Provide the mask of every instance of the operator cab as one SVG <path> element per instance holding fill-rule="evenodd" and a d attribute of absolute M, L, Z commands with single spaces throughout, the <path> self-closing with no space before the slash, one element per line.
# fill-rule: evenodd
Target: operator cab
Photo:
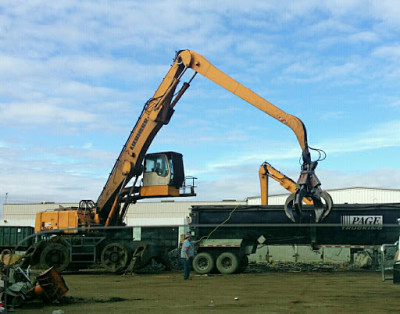
<path fill-rule="evenodd" d="M 143 182 L 143 186 L 151 186 L 166 185 L 173 186 L 178 188 L 182 186 L 185 177 L 184 172 L 183 159 L 182 154 L 175 152 L 163 152 L 161 153 L 157 153 L 147 154 L 145 158 L 144 167 Z"/>
<path fill-rule="evenodd" d="M 185 178 L 182 154 L 175 152 L 163 152 L 159 153 L 146 154 L 144 162 L 143 184 L 140 189 L 140 197 L 162 197 L 195 196 L 194 191 L 189 194 L 181 193 L 181 189 L 185 190 Z"/>

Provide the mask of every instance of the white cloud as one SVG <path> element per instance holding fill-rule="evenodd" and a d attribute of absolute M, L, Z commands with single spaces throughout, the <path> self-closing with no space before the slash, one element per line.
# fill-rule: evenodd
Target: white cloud
<path fill-rule="evenodd" d="M 340 138 L 331 138 L 319 146 L 324 148 L 329 154 L 342 153 L 347 153 L 370 150 L 377 150 L 390 147 L 400 147 L 400 138 L 398 135 L 400 131 L 400 120 L 393 120 L 388 122 L 375 125 L 370 125 L 366 131 L 362 133 L 357 133 Z"/>
<path fill-rule="evenodd" d="M 360 64 L 353 62 L 348 62 L 336 64 L 330 64 L 322 63 L 315 63 L 315 61 L 308 60 L 301 62 L 300 61 L 290 65 L 283 71 L 284 75 L 282 77 L 286 81 L 292 81 L 304 83 L 311 83 L 316 82 L 327 81 L 335 79 L 335 84 L 343 84 L 351 82 L 351 78 L 357 78 L 358 74 L 364 69 L 360 68 Z"/>
<path fill-rule="evenodd" d="M 104 183 L 102 179 L 97 179 L 85 177 L 72 176 L 67 174 L 57 174 L 57 175 L 46 173 L 33 172 L 28 176 L 25 174 L 16 174 L 2 175 L 0 182 L 2 193 L 8 193 L 8 203 L 32 203 L 44 201 L 65 202 L 78 202 L 82 199 L 88 199 L 92 198 L 96 201 L 99 194 Z M 23 184 L 23 193 L 20 191 Z"/>
<path fill-rule="evenodd" d="M 380 40 L 379 36 L 375 32 L 367 31 L 360 31 L 362 32 L 358 32 L 351 34 L 352 35 L 348 36 L 348 40 L 351 42 L 357 42 L 355 43 L 364 42 L 376 42 Z"/>
<path fill-rule="evenodd" d="M 95 115 L 89 113 L 84 111 L 65 108 L 63 108 L 54 103 L 13 103 L 8 106 L 2 105 L 0 107 L 0 114 L 3 119 L 2 123 L 13 124 L 19 122 L 24 125 L 35 124 L 55 124 L 59 123 L 63 124 L 68 123 L 93 123 L 95 120 Z"/>
<path fill-rule="evenodd" d="M 370 3 L 369 11 L 372 16 L 383 24 L 385 24 L 391 27 L 395 27 L 400 25 L 400 8 L 397 0 L 384 0 L 377 2 L 372 0 Z"/>
<path fill-rule="evenodd" d="M 372 55 L 375 56 L 387 59 L 387 58 L 393 60 L 399 60 L 400 58 L 400 44 L 393 44 L 395 45 L 391 45 L 381 46 L 377 48 L 373 51 Z"/>
<path fill-rule="evenodd" d="M 321 119 L 322 120 L 329 120 L 333 119 L 337 120 L 341 120 L 345 118 L 346 118 L 346 112 L 344 111 L 329 111 L 331 112 L 326 112 L 322 114 Z"/>
<path fill-rule="evenodd" d="M 389 102 L 389 106 L 395 108 L 400 108 L 400 99 L 393 99 Z"/>

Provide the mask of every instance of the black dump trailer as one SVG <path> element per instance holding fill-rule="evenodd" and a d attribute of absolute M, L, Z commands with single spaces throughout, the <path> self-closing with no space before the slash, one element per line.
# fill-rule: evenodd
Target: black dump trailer
<path fill-rule="evenodd" d="M 400 204 L 341 204 L 335 205 L 331 213 L 323 222 L 315 223 L 314 209 L 310 207 L 304 207 L 300 223 L 293 223 L 286 216 L 282 206 L 192 206 L 190 229 L 198 243 L 198 251 L 193 264 L 194 269 L 199 273 L 210 273 L 216 268 L 219 272 L 227 274 L 237 272 L 244 269 L 248 262 L 248 255 L 255 252 L 258 244 L 271 245 L 309 245 L 316 249 L 323 246 L 350 246 L 355 248 L 370 247 L 378 248 L 385 243 L 393 243 L 398 240 L 400 228 L 398 221 L 400 217 Z"/>

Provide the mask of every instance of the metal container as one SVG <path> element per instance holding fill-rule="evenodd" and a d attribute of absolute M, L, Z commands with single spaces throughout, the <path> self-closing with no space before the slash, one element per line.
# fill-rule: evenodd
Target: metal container
<path fill-rule="evenodd" d="M 33 242 L 34 237 L 28 237 L 34 234 L 34 228 L 25 226 L 0 226 L 0 250 L 7 249 L 5 248 L 11 249 L 15 248 L 17 250 L 23 250 L 30 246 Z"/>

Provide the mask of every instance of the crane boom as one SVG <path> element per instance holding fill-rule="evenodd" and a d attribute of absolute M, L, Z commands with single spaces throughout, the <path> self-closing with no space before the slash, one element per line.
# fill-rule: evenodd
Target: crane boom
<path fill-rule="evenodd" d="M 153 96 L 147 101 L 137 122 L 130 134 L 120 154 L 98 199 L 96 204 L 101 220 L 107 219 L 107 226 L 114 215 L 115 209 L 118 205 L 118 198 L 130 180 L 134 177 L 138 178 L 143 173 L 142 164 L 145 155 L 154 138 L 163 125 L 167 125 L 174 111 L 173 108 L 180 96 L 173 101 L 175 91 L 186 68 L 177 62 L 174 62 L 167 74 Z"/>
<path fill-rule="evenodd" d="M 296 191 L 290 195 L 285 204 L 285 211 L 287 216 L 293 221 L 297 220 L 301 217 L 303 198 L 311 198 L 314 204 L 316 222 L 323 220 L 330 212 L 333 206 L 333 201 L 329 194 L 320 188 L 321 183 L 317 177 L 314 171 L 319 161 L 312 161 L 307 138 L 307 132 L 304 123 L 298 118 L 285 112 L 226 74 L 210 63 L 207 59 L 193 51 L 189 50 L 184 50 L 179 52 L 177 60 L 183 63 L 187 67 L 191 68 L 222 87 L 286 125 L 294 131 L 302 151 L 302 161 L 301 172 L 296 187 Z"/>

